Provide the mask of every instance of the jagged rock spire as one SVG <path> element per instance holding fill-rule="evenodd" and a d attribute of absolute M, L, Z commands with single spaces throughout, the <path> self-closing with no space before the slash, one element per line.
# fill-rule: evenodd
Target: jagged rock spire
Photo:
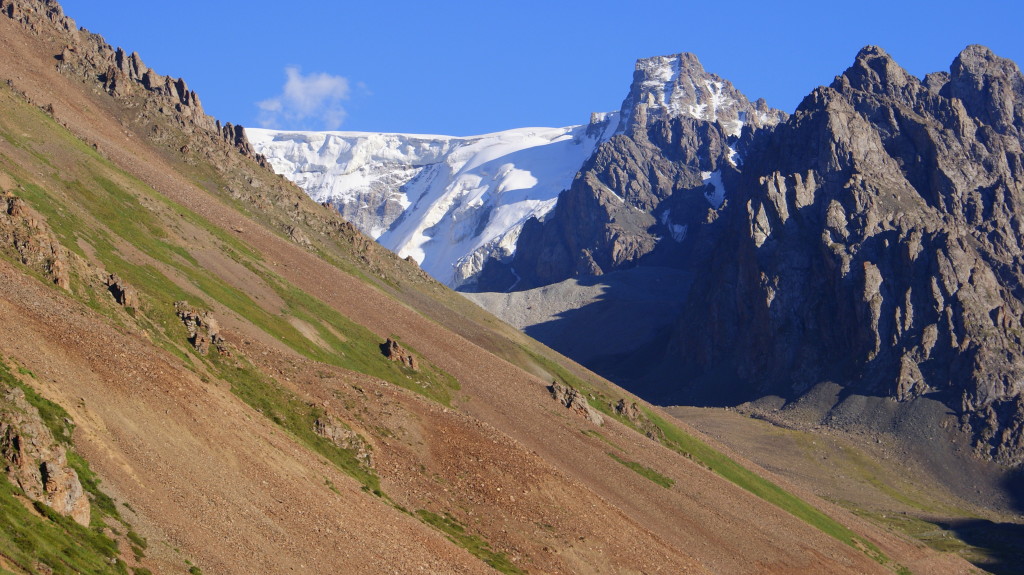
<path fill-rule="evenodd" d="M 785 119 L 786 113 L 771 109 L 760 99 L 754 105 L 727 80 L 706 71 L 695 55 L 685 53 L 641 59 L 637 61 L 630 91 L 622 106 L 619 132 L 631 133 L 638 126 L 645 126 L 649 121 L 659 118 L 688 117 L 711 122 L 721 122 L 727 133 L 738 136 L 743 125 L 750 124 L 757 126 L 773 125 Z"/>

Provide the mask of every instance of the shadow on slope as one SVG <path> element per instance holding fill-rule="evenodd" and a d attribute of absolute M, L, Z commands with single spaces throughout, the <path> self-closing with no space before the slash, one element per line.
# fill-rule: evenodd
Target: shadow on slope
<path fill-rule="evenodd" d="M 954 532 L 959 539 L 981 551 L 982 556 L 969 558 L 973 564 L 995 575 L 1024 575 L 1024 525 L 1007 522 L 995 522 L 985 519 L 972 519 L 936 523 L 942 528 Z"/>
<path fill-rule="evenodd" d="M 984 551 L 984 557 L 972 561 L 978 566 L 997 575 L 1017 575 L 1024 574 L 1024 524 L 1009 522 L 998 522 L 985 519 L 969 519 L 938 524 L 953 532 L 963 541 Z M 1011 498 L 1010 509 L 1017 513 L 1024 513 L 1024 470 L 1018 469 L 1005 474 L 1002 480 L 1003 491 Z"/>
<path fill-rule="evenodd" d="M 692 274 L 675 269 L 662 267 L 639 267 L 594 277 L 576 278 L 534 289 L 507 293 L 467 293 L 463 294 L 544 344 L 606 378 L 642 396 L 645 391 L 636 387 L 654 365 L 658 364 L 667 351 L 670 333 L 676 324 L 692 281 Z"/>

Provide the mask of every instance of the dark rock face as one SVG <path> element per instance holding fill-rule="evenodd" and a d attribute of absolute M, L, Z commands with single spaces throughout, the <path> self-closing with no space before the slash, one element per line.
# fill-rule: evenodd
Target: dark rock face
<path fill-rule="evenodd" d="M 1024 462 L 1020 437 L 1024 384 L 1021 318 L 1024 311 L 1024 265 L 1021 238 L 1024 192 L 1024 79 L 1015 64 L 974 45 L 957 57 L 948 74 L 931 74 L 922 81 L 906 73 L 883 51 L 872 46 L 861 51 L 853 65 L 830 85 L 813 91 L 787 123 L 751 135 L 743 166 L 715 223 L 720 229 L 711 268 L 697 281 L 674 338 L 675 350 L 668 362 L 677 373 L 682 394 L 707 394 L 708 386 L 723 385 L 717 392 L 753 397 L 770 393 L 792 398 L 818 382 L 835 381 L 855 393 L 888 396 L 904 402 L 930 393 L 956 412 L 982 452 L 1003 463 Z"/>

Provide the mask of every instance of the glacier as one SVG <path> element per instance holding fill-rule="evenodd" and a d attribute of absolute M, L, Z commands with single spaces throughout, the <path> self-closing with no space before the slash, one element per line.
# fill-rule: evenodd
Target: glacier
<path fill-rule="evenodd" d="M 594 114 L 590 124 L 558 128 L 522 128 L 470 137 L 389 133 L 287 131 L 247 128 L 246 134 L 255 152 L 266 157 L 272 169 L 301 187 L 316 201 L 333 205 L 362 231 L 402 257 L 412 256 L 429 275 L 456 289 L 477 273 L 490 258 L 506 259 L 512 255 L 523 224 L 531 217 L 543 218 L 554 206 L 561 191 L 565 190 L 598 145 L 613 135 L 618 127 L 618 113 Z"/>

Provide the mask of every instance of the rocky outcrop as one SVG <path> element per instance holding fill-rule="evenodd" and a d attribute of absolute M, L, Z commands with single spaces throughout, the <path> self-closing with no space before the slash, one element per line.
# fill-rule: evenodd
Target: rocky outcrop
<path fill-rule="evenodd" d="M 59 443 L 44 423 L 37 409 L 26 400 L 24 392 L 20 388 L 0 389 L 0 460 L 9 479 L 22 490 L 29 499 L 43 503 L 62 515 L 69 516 L 83 526 L 89 526 L 91 506 L 75 470 L 68 465 L 65 446 Z"/>
<path fill-rule="evenodd" d="M 372 447 L 362 436 L 330 415 L 324 415 L 314 420 L 314 432 L 342 449 L 352 451 L 359 463 L 368 468 L 374 468 Z"/>
<path fill-rule="evenodd" d="M 414 371 L 419 371 L 419 366 L 417 358 L 410 352 L 403 347 L 395 340 L 391 338 L 388 338 L 380 347 L 382 354 L 391 361 L 397 362 Z"/>
<path fill-rule="evenodd" d="M 125 282 L 116 274 L 109 274 L 106 279 L 106 283 L 108 290 L 118 304 L 126 308 L 135 309 L 139 307 L 139 298 L 137 290 Z"/>
<path fill-rule="evenodd" d="M 659 441 L 664 438 L 664 433 L 660 427 L 650 420 L 650 419 L 641 409 L 637 403 L 623 399 L 619 399 L 612 407 L 612 412 L 618 417 L 626 421 L 635 428 L 642 432 L 648 437 Z"/>
<path fill-rule="evenodd" d="M 548 388 L 553 398 L 560 404 L 566 408 L 594 424 L 600 426 L 604 424 L 604 419 L 601 413 L 590 405 L 585 396 L 573 387 L 554 381 Z"/>
<path fill-rule="evenodd" d="M 47 277 L 63 289 L 70 290 L 70 269 L 72 256 L 69 251 L 62 246 L 47 226 L 44 219 L 37 213 L 22 199 L 10 193 L 5 193 L 0 200 L 0 246 L 7 250 L 12 251 L 21 262 Z"/>
<path fill-rule="evenodd" d="M 792 399 L 823 380 L 840 383 L 853 393 L 888 396 L 903 402 L 925 395 L 941 399 L 959 415 L 982 453 L 1008 465 L 1024 462 L 1018 433 L 1024 378 L 1021 320 L 1024 309 L 1024 254 L 1021 236 L 1024 194 L 1024 81 L 1016 65 L 974 45 L 963 51 L 947 73 L 932 74 L 921 80 L 909 75 L 880 48 L 866 47 L 842 76 L 808 96 L 787 123 L 748 137 L 744 164 L 735 174 L 727 205 L 717 216 L 718 242 L 708 270 L 694 288 L 688 308 L 677 329 L 670 368 L 686 375 L 677 380 L 684 395 L 731 394 L 732 400 L 775 394 Z"/>
<path fill-rule="evenodd" d="M 176 312 L 188 331 L 188 340 L 199 353 L 203 355 L 208 354 L 212 345 L 221 355 L 230 355 L 230 350 L 227 343 L 221 334 L 219 324 L 209 311 L 201 311 L 189 305 L 187 301 L 178 301 L 174 303 Z"/>

